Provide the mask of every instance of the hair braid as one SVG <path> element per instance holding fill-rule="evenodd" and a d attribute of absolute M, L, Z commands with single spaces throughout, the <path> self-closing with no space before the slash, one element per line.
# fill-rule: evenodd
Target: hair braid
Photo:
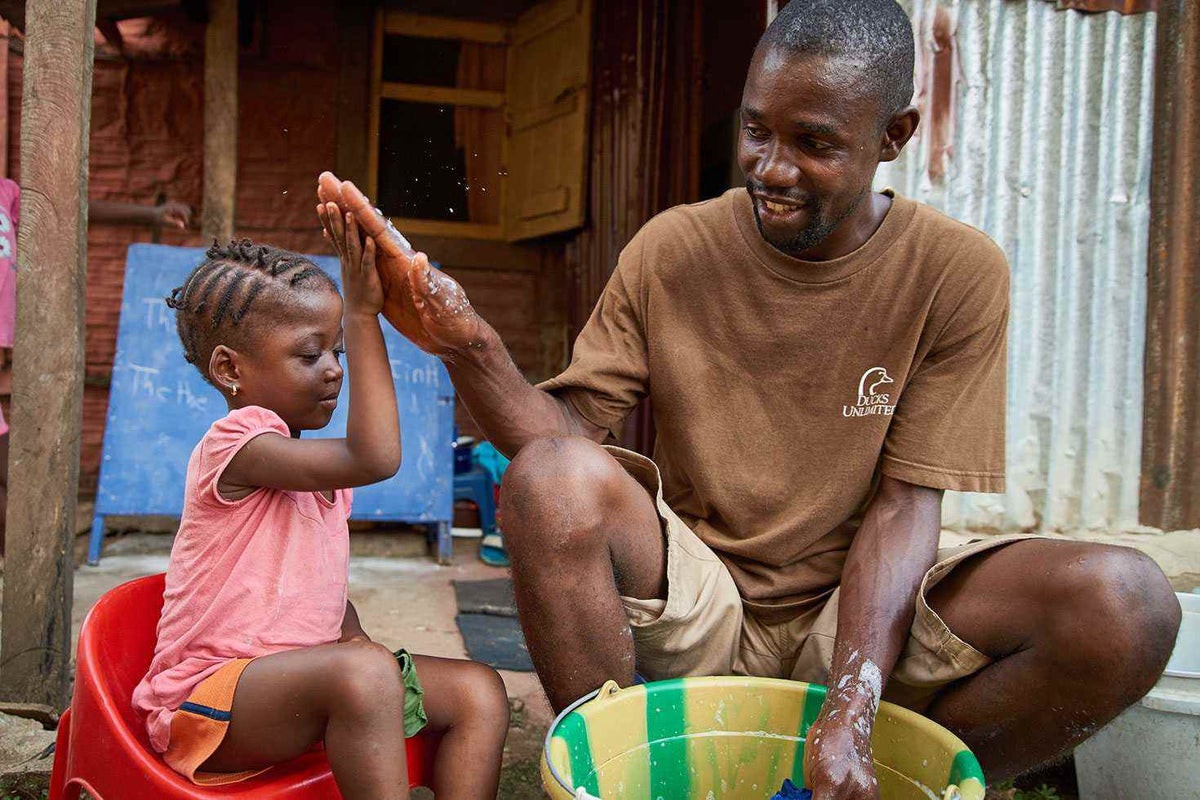
<path fill-rule="evenodd" d="M 255 325 L 252 318 L 248 330 L 241 324 L 249 315 L 253 304 L 262 311 L 285 308 L 310 287 L 338 291 L 330 276 L 304 256 L 267 245 L 256 244 L 247 238 L 222 245 L 215 240 L 205 253 L 205 259 L 192 272 L 181 286 L 174 288 L 165 301 L 176 313 L 177 329 L 186 360 L 196 366 L 208 381 L 213 382 L 207 368 L 212 352 L 219 343 L 239 348 L 249 345 Z M 300 269 L 289 277 L 289 271 Z"/>
<path fill-rule="evenodd" d="M 245 270 L 237 270 L 224 286 L 218 299 L 216 307 L 212 315 L 211 325 L 214 329 L 220 326 L 227 312 L 231 301 L 238 290 L 248 279 L 252 282 L 256 279 L 260 279 L 256 274 Z"/>

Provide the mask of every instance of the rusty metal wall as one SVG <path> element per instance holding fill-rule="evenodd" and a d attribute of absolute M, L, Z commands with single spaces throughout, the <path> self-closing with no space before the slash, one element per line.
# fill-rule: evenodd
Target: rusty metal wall
<path fill-rule="evenodd" d="M 1194 0 L 1163 0 L 1160 6 L 1158 60 L 1164 67 L 1157 76 L 1155 110 L 1155 146 L 1152 178 L 1144 441 L 1141 504 L 1141 521 L 1158 528 L 1200 528 L 1200 316 L 1200 8 Z"/>
<path fill-rule="evenodd" d="M 571 342 L 578 335 L 614 269 L 621 250 L 651 216 L 676 204 L 695 200 L 698 190 L 700 55 L 697 50 L 702 19 L 699 0 L 610 0 L 594 4 L 588 216 L 585 228 L 566 243 L 567 322 Z M 651 452 L 654 434 L 648 403 L 643 403 L 628 421 L 620 444 L 645 453 Z"/>
<path fill-rule="evenodd" d="M 902 0 L 914 21 L 927 66 L 922 98 L 927 120 L 941 118 L 942 130 L 925 130 L 896 163 L 882 167 L 878 183 L 927 202 L 987 232 L 1006 250 L 1012 270 L 1008 406 L 1008 490 L 1005 496 L 955 495 L 947 498 L 943 513 L 947 526 L 995 529 L 1128 529 L 1138 523 L 1146 304 L 1146 280 L 1156 15 L 1082 14 L 1038 0 Z M 933 63 L 953 72 L 953 90 L 938 96 Z M 930 178 L 930 140 L 945 142 L 944 157 Z M 953 37 L 932 52 L 937 22 Z"/>

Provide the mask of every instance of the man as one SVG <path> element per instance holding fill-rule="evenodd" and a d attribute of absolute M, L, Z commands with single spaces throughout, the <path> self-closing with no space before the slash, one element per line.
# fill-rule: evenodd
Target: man
<path fill-rule="evenodd" d="M 1015 775 L 1063 754 L 1149 690 L 1169 656 L 1181 615 L 1169 584 L 1153 562 L 1134 550 L 1026 537 L 988 540 L 955 550 L 938 551 L 942 491 L 1002 492 L 1008 270 L 1002 254 L 983 234 L 912 201 L 869 190 L 878 162 L 895 159 L 919 123 L 911 104 L 914 46 L 909 21 L 893 0 L 792 0 L 759 41 L 744 89 L 739 157 L 748 185 L 712 201 L 670 210 L 650 221 L 627 246 L 563 374 L 535 389 L 522 380 L 494 330 L 473 312 L 456 283 L 429 269 L 423 255 L 409 262 L 357 189 L 324 176 L 321 192 L 354 212 L 380 243 L 392 323 L 445 362 L 460 396 L 486 435 L 514 460 L 506 475 L 503 512 L 521 621 L 539 675 L 556 709 L 613 678 L 621 682 L 730 672 L 821 682 L 832 690 L 809 736 L 805 773 L 817 799 L 878 797 L 869 738 L 880 694 L 925 713 L 966 740 L 992 780 Z M 652 399 L 658 436 L 653 460 L 599 444 L 646 395 Z"/>

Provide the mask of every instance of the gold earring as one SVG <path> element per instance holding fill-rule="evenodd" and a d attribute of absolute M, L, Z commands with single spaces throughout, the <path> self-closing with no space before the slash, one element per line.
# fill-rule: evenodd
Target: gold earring
<path fill-rule="evenodd" d="M 232 384 L 234 385 L 231 385 L 231 395 L 236 396 L 238 392 L 238 387 L 236 384 Z"/>

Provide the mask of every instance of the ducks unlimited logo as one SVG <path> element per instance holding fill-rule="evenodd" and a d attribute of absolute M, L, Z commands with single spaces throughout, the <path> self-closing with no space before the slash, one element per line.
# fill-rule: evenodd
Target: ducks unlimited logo
<path fill-rule="evenodd" d="M 894 413 L 895 405 L 889 392 L 885 391 L 886 387 L 894 383 L 884 367 L 872 367 L 863 374 L 858 385 L 856 405 L 843 405 L 843 417 L 858 417 L 879 415 L 890 416 Z"/>

